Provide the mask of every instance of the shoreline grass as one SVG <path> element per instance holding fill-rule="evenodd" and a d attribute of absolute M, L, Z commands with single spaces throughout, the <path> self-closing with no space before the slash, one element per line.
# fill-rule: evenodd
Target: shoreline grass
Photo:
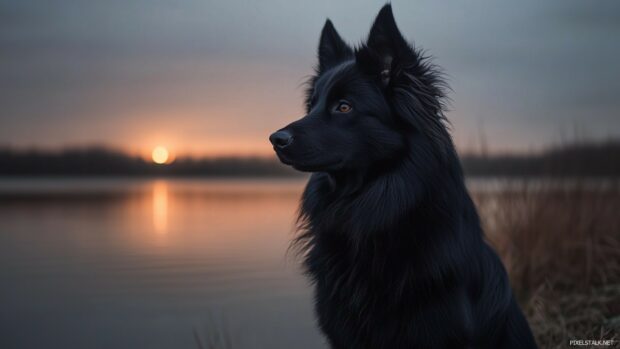
<path fill-rule="evenodd" d="M 576 184 L 571 186 L 533 187 L 524 182 L 521 188 L 494 193 L 473 192 L 488 240 L 496 248 L 508 270 L 515 293 L 527 316 L 540 348 L 568 348 L 570 339 L 593 339 L 620 340 L 620 182 L 597 186 Z"/>

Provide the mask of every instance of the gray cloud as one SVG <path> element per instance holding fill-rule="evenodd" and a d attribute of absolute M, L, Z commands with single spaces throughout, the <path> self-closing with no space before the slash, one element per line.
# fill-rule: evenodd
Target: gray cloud
<path fill-rule="evenodd" d="M 103 2 L 14 0 L 5 2 L 0 11 L 0 144 L 58 146 L 67 143 L 98 141 L 127 146 L 138 126 L 122 131 L 123 125 L 166 126 L 179 137 L 221 137 L 222 132 L 259 142 L 268 131 L 302 113 L 300 81 L 311 72 L 319 32 L 326 17 L 330 17 L 344 37 L 355 44 L 362 41 L 382 1 L 312 2 L 270 1 L 196 1 L 174 2 L 160 0 L 108 1 Z M 453 3 L 430 1 L 402 1 L 392 2 L 398 24 L 405 35 L 430 52 L 445 69 L 454 90 L 451 114 L 458 144 L 471 144 L 482 122 L 490 144 L 500 149 L 524 149 L 546 145 L 558 139 L 560 130 L 581 126 L 595 137 L 620 136 L 620 98 L 620 66 L 616 62 L 620 52 L 620 4 L 616 1 L 525 1 L 502 4 L 490 1 L 473 1 Z M 166 124 L 163 116 L 176 113 L 178 126 Z"/>

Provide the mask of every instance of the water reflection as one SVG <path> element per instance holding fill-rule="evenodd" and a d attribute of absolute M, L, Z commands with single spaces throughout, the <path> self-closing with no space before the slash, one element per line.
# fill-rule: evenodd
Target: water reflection
<path fill-rule="evenodd" d="M 210 314 L 224 314 L 236 348 L 325 348 L 324 343 L 315 326 L 312 314 L 310 287 L 295 263 L 285 258 L 303 181 L 156 180 L 55 180 L 0 180 L 0 323 L 2 348 L 196 348 L 192 329 L 207 327 Z"/>
<path fill-rule="evenodd" d="M 166 182 L 162 180 L 158 180 L 153 183 L 152 197 L 153 205 L 153 223 L 154 229 L 156 233 L 163 234 L 167 233 L 168 215 L 168 186 Z"/>
<path fill-rule="evenodd" d="M 236 349 L 251 348 L 317 349 L 326 347 L 316 328 L 312 313 L 311 289 L 296 264 L 285 258 L 300 194 L 305 181 L 247 180 L 242 181 L 220 180 L 52 179 L 0 180 L 0 326 L 0 348 L 196 348 L 192 328 L 203 329 L 199 337 L 207 335 L 209 314 L 224 314 Z M 482 183 L 469 185 L 485 195 L 512 187 L 509 183 L 490 186 Z M 486 203 L 495 200 L 489 194 Z"/>

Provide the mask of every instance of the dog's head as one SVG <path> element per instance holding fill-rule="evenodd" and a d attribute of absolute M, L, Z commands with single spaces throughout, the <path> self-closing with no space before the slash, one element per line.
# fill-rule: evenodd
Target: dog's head
<path fill-rule="evenodd" d="M 433 133 L 445 133 L 442 117 L 442 85 L 437 73 L 418 52 L 408 44 L 397 28 L 390 5 L 386 5 L 380 11 L 372 27 L 366 43 L 354 50 L 345 43 L 336 31 L 331 22 L 327 20 L 322 31 L 318 51 L 319 62 L 314 76 L 310 79 L 306 99 L 306 116 L 273 133 L 269 138 L 278 156 L 282 162 L 303 171 L 316 172 L 331 172 L 363 170 L 377 164 L 398 159 L 401 155 L 406 153 L 412 138 L 432 136 L 427 140 L 433 141 Z"/>

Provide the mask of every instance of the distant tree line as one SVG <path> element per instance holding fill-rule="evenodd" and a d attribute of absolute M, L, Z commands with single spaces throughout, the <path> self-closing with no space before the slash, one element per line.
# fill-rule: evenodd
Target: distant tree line
<path fill-rule="evenodd" d="M 460 158 L 466 175 L 471 176 L 516 177 L 539 176 L 567 177 L 590 176 L 620 176 L 620 141 L 604 141 L 606 142 L 577 143 L 551 148 L 543 152 L 531 154 L 485 155 L 465 155 Z"/>
<path fill-rule="evenodd" d="M 281 177 L 300 176 L 299 172 L 281 164 L 276 158 L 248 157 L 180 158 L 168 165 L 157 165 L 140 157 L 128 155 L 119 151 L 97 147 L 57 151 L 31 150 L 17 150 L 9 148 L 0 148 L 0 176 L 189 176 L 212 177 Z M 548 149 L 540 153 L 499 155 L 473 154 L 462 155 L 462 162 L 466 176 L 518 177 L 531 176 L 620 176 L 620 141 L 609 141 L 602 143 L 583 143 Z"/>
<path fill-rule="evenodd" d="M 192 158 L 188 157 L 176 159 L 173 163 L 165 165 L 159 165 L 137 156 L 130 156 L 122 152 L 100 147 L 93 147 L 80 149 L 68 149 L 56 152 L 39 150 L 13 150 L 8 148 L 0 149 L 0 176 L 186 176 L 237 177 L 271 177 L 294 176 L 297 172 L 281 163 L 274 158 L 242 157 Z"/>

